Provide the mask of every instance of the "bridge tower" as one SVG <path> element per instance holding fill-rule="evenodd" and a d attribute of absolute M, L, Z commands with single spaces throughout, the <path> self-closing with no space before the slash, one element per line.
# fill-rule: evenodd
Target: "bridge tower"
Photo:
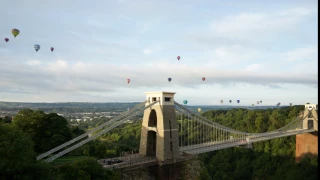
<path fill-rule="evenodd" d="M 146 92 L 146 100 L 147 98 L 146 106 L 155 101 L 159 99 L 159 102 L 144 111 L 141 133 L 140 148 L 139 153 L 144 156 L 155 156 L 160 164 L 164 164 L 167 162 L 176 162 L 180 155 L 179 148 L 178 125 L 177 125 L 175 109 L 174 100 L 174 92 Z"/>
<path fill-rule="evenodd" d="M 299 162 L 302 156 L 307 153 L 316 154 L 318 154 L 318 115 L 317 111 L 318 109 L 318 105 L 316 104 L 305 104 L 305 109 L 302 117 L 306 117 L 303 121 L 302 125 L 302 129 L 306 129 L 315 130 L 315 132 L 309 133 L 300 134 L 296 135 L 296 162 Z M 310 111 L 312 113 L 308 116 L 307 116 Z"/>

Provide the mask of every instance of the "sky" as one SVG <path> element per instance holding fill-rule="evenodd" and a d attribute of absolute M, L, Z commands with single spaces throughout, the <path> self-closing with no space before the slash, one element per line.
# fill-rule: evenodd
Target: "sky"
<path fill-rule="evenodd" d="M 3 40 L 0 44 L 0 101 L 21 102 L 141 102 L 146 99 L 145 92 L 163 91 L 176 92 L 175 100 L 181 103 L 186 99 L 189 105 L 219 105 L 222 99 L 225 105 L 251 105 L 262 99 L 262 105 L 275 105 L 279 102 L 283 105 L 313 103 L 318 103 L 318 0 L 270 0 L 266 1 L 244 0 L 196 0 L 99 0 L 49 0 L 11 0 L 1 2 L 0 11 L 0 37 L 11 39 L 7 43 Z M 20 29 L 20 33 L 15 39 L 11 33 L 12 28 Z M 37 53 L 34 49 L 34 44 L 38 44 L 42 47 Z M 51 47 L 55 48 L 54 52 L 49 51 Z M 176 56 L 182 56 L 179 61 Z M 202 76 L 207 79 L 202 82 Z M 173 81 L 168 82 L 169 76 Z M 239 98 L 240 104 L 235 103 Z M 127 83 L 129 77 L 131 82 Z"/>

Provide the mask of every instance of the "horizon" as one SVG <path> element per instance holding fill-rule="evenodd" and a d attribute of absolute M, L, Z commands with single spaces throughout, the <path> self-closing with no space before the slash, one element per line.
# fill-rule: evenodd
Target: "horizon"
<path fill-rule="evenodd" d="M 141 103 L 144 101 L 136 102 L 124 102 L 126 101 L 120 102 L 79 102 L 81 101 L 77 102 L 14 102 L 4 101 L 0 101 L 0 103 L 22 103 L 20 104 L 26 103 L 30 103 L 35 104 L 39 103 L 48 104 L 71 103 L 89 103 L 96 104 L 113 103 L 129 103 L 127 104 L 136 103 Z M 184 105 L 181 101 L 180 105 L 181 103 L 184 106 L 229 106 L 246 107 L 257 107 L 272 106 L 276 106 L 278 105 L 264 104 L 254 104 L 254 106 L 250 105 L 241 105 L 237 103 L 238 104 L 231 104 L 233 103 L 225 104 L 216 104 L 212 105 L 200 104 L 190 104 Z M 291 105 L 282 104 L 278 107 L 288 107 Z M 303 104 L 296 104 L 291 106 L 295 106 L 306 105 L 307 103 Z M 309 104 L 313 104 L 315 103 L 311 103 Z"/>
<path fill-rule="evenodd" d="M 206 104 L 219 105 L 221 100 L 241 100 L 241 103 L 251 105 L 261 100 L 266 104 L 303 104 L 307 102 L 318 104 L 318 1 L 314 0 L 299 1 L 295 0 L 272 1 L 232 0 L 225 2 L 206 0 L 199 2 L 178 0 L 174 1 L 139 0 L 133 1 L 121 0 L 100 2 L 98 6 L 93 2 L 83 0 L 53 1 L 30 0 L 27 4 L 22 0 L 3 1 L 0 10 L 0 20 L 4 25 L 0 27 L 0 35 L 3 39 L 0 43 L 0 101 L 19 102 L 137 102 L 146 98 L 142 92 L 155 91 L 177 92 L 175 98 L 178 103 L 186 99 L 192 104 Z M 12 28 L 20 29 L 20 33 L 15 39 L 11 33 Z M 39 44 L 41 49 L 35 52 L 34 44 Z M 10 38 L 7 43 L 3 38 Z M 54 47 L 53 53 L 49 50 Z M 126 82 L 129 77 L 130 83 Z"/>

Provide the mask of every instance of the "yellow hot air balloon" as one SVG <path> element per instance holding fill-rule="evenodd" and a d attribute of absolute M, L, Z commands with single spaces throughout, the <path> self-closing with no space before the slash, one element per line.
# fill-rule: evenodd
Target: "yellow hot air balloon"
<path fill-rule="evenodd" d="M 223 100 L 220 100 L 221 103 L 223 103 Z"/>
<path fill-rule="evenodd" d="M 201 108 L 198 108 L 198 109 L 199 114 L 202 110 Z"/>
<path fill-rule="evenodd" d="M 12 33 L 15 38 L 17 35 L 19 35 L 20 31 L 17 29 L 12 29 Z"/>

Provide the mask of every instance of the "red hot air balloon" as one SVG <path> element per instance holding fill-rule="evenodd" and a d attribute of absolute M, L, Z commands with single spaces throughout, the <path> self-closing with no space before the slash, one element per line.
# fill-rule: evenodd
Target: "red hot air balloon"
<path fill-rule="evenodd" d="M 9 38 L 7 38 L 3 39 L 7 42 L 9 41 Z"/>
<path fill-rule="evenodd" d="M 204 77 L 202 77 L 202 79 L 204 82 L 206 78 Z"/>
<path fill-rule="evenodd" d="M 130 83 L 130 79 L 127 79 L 127 83 L 129 84 Z"/>
<path fill-rule="evenodd" d="M 54 50 L 54 48 L 52 47 L 50 49 L 52 53 Z"/>
<path fill-rule="evenodd" d="M 177 59 L 180 60 L 180 56 L 177 56 Z"/>

